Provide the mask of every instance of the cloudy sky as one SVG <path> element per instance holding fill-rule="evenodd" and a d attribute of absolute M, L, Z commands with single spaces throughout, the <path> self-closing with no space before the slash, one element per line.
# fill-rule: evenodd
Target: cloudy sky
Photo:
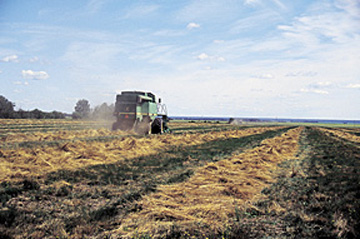
<path fill-rule="evenodd" d="M 92 107 L 105 102 L 114 103 L 116 94 L 124 90 L 140 90 L 151 91 L 162 98 L 172 116 L 290 117 L 300 118 L 360 119 L 360 0 L 354 0 L 146 0 L 0 0 L 0 94 L 16 104 L 16 109 L 30 110 L 36 108 L 47 111 L 57 110 L 71 113 L 78 99 L 87 99 Z"/>

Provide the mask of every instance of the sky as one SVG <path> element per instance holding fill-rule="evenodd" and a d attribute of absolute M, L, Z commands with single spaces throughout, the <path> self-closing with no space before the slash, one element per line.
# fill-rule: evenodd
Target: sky
<path fill-rule="evenodd" d="M 125 90 L 149 91 L 159 96 L 166 105 L 170 116 L 272 117 L 285 118 L 360 119 L 360 0 L 148 0 L 0 0 L 0 93 L 16 105 L 15 109 L 73 112 L 77 101 L 81 99 L 88 100 L 92 108 L 105 102 L 109 104 L 115 103 L 115 95 Z"/>

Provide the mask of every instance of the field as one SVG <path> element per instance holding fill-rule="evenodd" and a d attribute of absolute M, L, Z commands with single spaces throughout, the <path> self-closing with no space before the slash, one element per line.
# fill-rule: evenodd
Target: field
<path fill-rule="evenodd" d="M 275 124 L 232 125 L 216 122 L 170 122 L 171 134 L 140 136 L 131 132 L 109 131 L 110 122 L 59 120 L 0 120 L 0 238 L 311 238 L 360 238 L 360 127 L 343 127 L 327 125 L 313 125 Z"/>

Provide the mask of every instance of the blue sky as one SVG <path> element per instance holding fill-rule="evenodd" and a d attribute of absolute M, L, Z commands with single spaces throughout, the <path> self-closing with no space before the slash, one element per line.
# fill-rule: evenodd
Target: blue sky
<path fill-rule="evenodd" d="M 166 104 L 170 115 L 206 116 L 321 118 L 342 119 L 360 119 L 360 1 L 356 0 L 196 0 L 160 0 L 156 1 L 118 0 L 0 0 L 0 94 L 15 103 L 17 109 L 30 110 L 36 108 L 46 111 L 56 110 L 71 113 L 78 99 L 88 99 L 92 108 L 103 103 L 114 103 L 116 94 L 124 90 L 141 90 L 150 91 L 161 97 Z"/>

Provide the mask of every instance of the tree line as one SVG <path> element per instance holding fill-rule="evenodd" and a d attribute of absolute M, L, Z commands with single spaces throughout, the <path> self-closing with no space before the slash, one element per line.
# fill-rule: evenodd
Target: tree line
<path fill-rule="evenodd" d="M 16 104 L 10 101 L 6 98 L 4 96 L 0 95 L 0 118 L 13 119 L 17 118 L 18 119 L 63 119 L 67 116 L 64 113 L 56 111 L 48 112 L 44 112 L 38 109 L 30 110 L 32 111 L 27 111 L 20 109 L 17 112 L 14 108 Z"/>
<path fill-rule="evenodd" d="M 89 101 L 85 99 L 80 99 L 76 104 L 74 108 L 75 110 L 72 114 L 72 118 L 75 119 L 83 119 L 104 120 L 112 120 L 114 116 L 113 115 L 114 110 L 115 106 L 114 104 L 109 105 L 106 103 L 104 103 L 92 109 L 91 109 Z"/>
<path fill-rule="evenodd" d="M 38 109 L 27 111 L 20 109 L 15 111 L 15 104 L 6 98 L 0 94 L 0 118 L 11 119 L 63 119 L 69 117 L 76 119 L 90 119 L 97 120 L 104 119 L 113 120 L 114 104 L 108 105 L 106 102 L 92 109 L 90 107 L 89 101 L 83 99 L 78 101 L 75 106 L 73 114 L 68 114 L 57 111 L 47 112 L 42 111 Z"/>

